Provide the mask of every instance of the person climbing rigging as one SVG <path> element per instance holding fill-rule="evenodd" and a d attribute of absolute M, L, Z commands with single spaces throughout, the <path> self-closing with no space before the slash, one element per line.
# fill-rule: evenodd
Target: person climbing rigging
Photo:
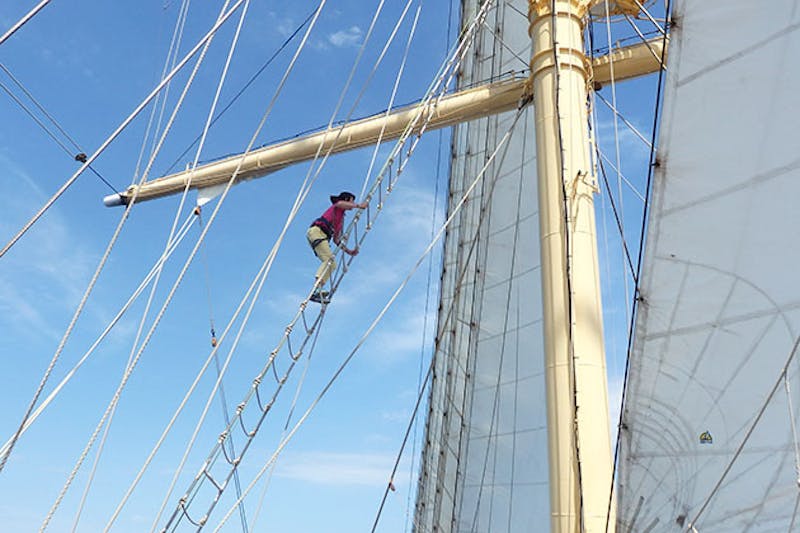
<path fill-rule="evenodd" d="M 340 240 L 346 211 L 356 208 L 363 209 L 369 205 L 365 202 L 355 203 L 355 194 L 343 190 L 338 196 L 330 196 L 331 206 L 318 218 L 313 221 L 307 232 L 307 239 L 312 249 L 321 262 L 315 277 L 315 290 L 310 299 L 315 302 L 325 304 L 329 303 L 329 292 L 322 290 L 336 264 L 329 243 L 331 239 L 347 254 L 354 256 L 358 254 L 358 248 L 350 249 Z"/>

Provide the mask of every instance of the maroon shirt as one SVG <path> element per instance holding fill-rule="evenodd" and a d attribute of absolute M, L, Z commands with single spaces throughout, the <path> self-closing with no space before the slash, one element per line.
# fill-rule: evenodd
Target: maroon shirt
<path fill-rule="evenodd" d="M 336 239 L 341 235 L 345 212 L 343 209 L 337 208 L 334 203 L 323 213 L 322 217 L 328 221 L 333 229 L 333 238 Z"/>

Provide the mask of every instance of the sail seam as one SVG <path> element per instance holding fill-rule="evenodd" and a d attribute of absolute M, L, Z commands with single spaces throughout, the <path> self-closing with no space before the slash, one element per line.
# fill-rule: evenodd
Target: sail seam
<path fill-rule="evenodd" d="M 800 346 L 800 337 L 798 337 L 794 344 L 790 353 L 776 381 L 750 426 L 742 441 L 721 474 L 719 479 L 710 492 L 697 512 L 694 517 L 687 525 L 691 528 L 695 527 L 698 521 L 709 505 L 711 501 L 720 489 L 723 482 L 738 459 L 744 448 L 771 402 L 782 380 L 786 379 L 788 369 L 794 358 Z"/>

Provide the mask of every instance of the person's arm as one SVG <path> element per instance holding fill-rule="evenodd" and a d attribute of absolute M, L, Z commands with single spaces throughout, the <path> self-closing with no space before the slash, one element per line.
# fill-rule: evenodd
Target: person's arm
<path fill-rule="evenodd" d="M 357 255 L 359 251 L 358 248 L 350 249 L 340 240 L 340 236 L 338 234 L 334 236 L 334 240 L 335 244 L 341 248 L 344 252 L 352 256 Z"/>
<path fill-rule="evenodd" d="M 339 200 L 334 205 L 337 209 L 348 210 L 355 208 L 364 209 L 369 205 L 366 202 L 358 203 L 343 200 Z M 334 235 L 334 242 L 346 253 L 352 256 L 357 255 L 359 251 L 358 248 L 349 249 L 345 244 L 340 241 L 340 235 Z"/>
<path fill-rule="evenodd" d="M 338 200 L 334 205 L 337 209 L 348 210 L 356 208 L 363 209 L 367 208 L 368 206 L 367 202 L 357 203 L 353 202 L 344 200 Z"/>

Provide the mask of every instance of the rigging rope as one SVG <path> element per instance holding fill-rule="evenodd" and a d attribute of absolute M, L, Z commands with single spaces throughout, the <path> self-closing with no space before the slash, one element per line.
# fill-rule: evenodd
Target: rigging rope
<path fill-rule="evenodd" d="M 173 32 L 160 77 L 162 80 L 166 77 L 170 67 L 170 62 L 174 65 L 174 61 L 173 57 L 177 58 L 177 50 L 180 44 L 179 40 L 182 39 L 183 29 L 191 0 L 183 0 L 180 7 Z M 134 172 L 132 176 L 132 183 L 135 183 L 138 178 L 141 165 L 144 158 L 146 147 L 152 131 L 154 139 L 157 134 L 153 129 L 156 115 L 160 109 L 158 104 L 161 99 L 166 100 L 166 96 L 161 97 L 163 93 L 159 93 L 154 104 L 151 108 L 150 114 L 142 141 Z"/>
<path fill-rule="evenodd" d="M 37 100 L 13 74 L 4 64 L 0 63 L 0 67 L 15 84 L 31 101 L 39 110 L 61 133 L 73 146 L 78 152 L 72 152 L 31 110 L 4 84 L 0 82 L 0 86 L 39 127 L 71 158 L 82 163 L 86 161 L 86 155 L 77 143 L 64 129 L 56 120 Z M 93 167 L 89 166 L 89 170 L 114 192 L 119 194 L 119 191 L 97 171 Z"/>
<path fill-rule="evenodd" d="M 615 200 L 610 188 L 604 166 L 602 162 L 602 158 L 598 159 L 598 164 L 604 184 L 606 188 L 619 235 L 623 250 L 624 256 L 627 260 L 627 265 L 636 287 L 638 287 L 638 276 L 633 264 L 624 230 L 623 222 L 622 221 L 616 205 Z M 599 156 L 599 150 L 595 144 L 595 148 Z"/>
<path fill-rule="evenodd" d="M 619 219 L 619 225 L 623 230 L 623 243 L 624 241 L 624 214 L 625 210 L 622 185 L 622 164 L 619 134 L 619 121 L 618 114 L 614 113 L 613 125 L 614 127 L 615 167 L 617 174 L 617 188 L 619 207 L 618 215 Z M 612 107 L 615 111 L 618 107 L 617 100 L 615 67 L 613 54 L 609 54 L 609 68 L 611 83 Z M 604 5 L 606 20 L 606 34 L 607 42 L 610 47 L 612 42 L 611 27 L 611 17 L 609 4 L 609 0 L 604 0 Z M 624 275 L 623 279 L 624 295 L 624 302 L 630 302 L 630 285 L 628 277 Z M 625 246 L 622 252 L 622 259 L 623 265 L 626 258 L 629 258 L 627 252 L 627 246 Z M 629 307 L 625 305 L 626 319 L 630 319 Z M 617 212 L 615 209 L 615 217 Z"/>
<path fill-rule="evenodd" d="M 523 180 L 519 179 L 516 210 L 517 216 L 514 226 L 513 238 L 511 248 L 512 252 L 509 270 L 509 281 L 504 308 L 505 310 L 501 332 L 502 337 L 499 355 L 497 378 L 494 385 L 494 394 L 486 447 L 475 509 L 472 522 L 471 531 L 477 531 L 479 511 L 481 502 L 488 463 L 488 459 L 493 436 L 495 440 L 495 462 L 492 472 L 492 485 L 494 485 L 494 477 L 496 470 L 496 457 L 498 446 L 496 440 L 499 436 L 495 426 L 498 416 L 500 400 L 500 390 L 503 373 L 503 366 L 505 361 L 506 343 L 512 295 L 514 270 L 516 265 L 520 222 L 519 216 L 522 197 L 522 188 Z M 497 176 L 491 181 L 491 186 L 488 197 L 487 208 L 490 204 Z M 513 502 L 513 477 L 514 469 L 512 464 L 511 472 L 512 476 L 510 484 L 510 503 Z M 499 165 L 501 169 L 505 157 L 505 153 Z M 485 215 L 481 214 L 480 220 L 483 221 Z M 516 408 L 516 393 L 513 400 Z M 512 531 L 510 523 L 507 530 Z M 511 520 L 511 511 L 508 516 Z M 524 148 L 521 154 L 525 154 Z M 515 437 L 513 443 L 517 443 Z"/>
<path fill-rule="evenodd" d="M 692 520 L 688 522 L 687 528 L 693 529 L 713 498 L 719 490 L 723 482 L 742 452 L 745 446 L 771 401 L 780 385 L 781 381 L 786 379 L 789 367 L 793 360 L 800 346 L 800 336 L 795 341 L 788 357 L 776 381 L 745 435 L 743 439 L 726 466 L 723 470 L 718 480 L 694 516 Z"/>
<path fill-rule="evenodd" d="M 206 246 L 204 245 L 201 252 L 204 269 L 211 337 L 210 341 L 212 348 L 217 346 L 217 342 L 214 324 L 210 274 L 208 260 L 206 253 Z M 217 377 L 219 381 L 219 392 L 220 402 L 224 423 L 229 425 L 228 407 L 222 377 L 222 372 L 217 351 L 214 355 L 215 366 Z M 239 510 L 242 529 L 245 533 L 249 530 L 244 505 L 241 505 Z M 237 496 L 241 496 L 241 485 L 238 470 L 234 475 L 234 479 L 235 489 Z M 194 209 L 198 219 L 202 229 L 202 212 L 199 206 Z M 229 443 L 230 453 L 235 456 L 235 446 L 232 436 Z"/>
<path fill-rule="evenodd" d="M 322 327 L 322 322 L 325 317 L 323 312 L 319 324 L 316 329 L 303 372 L 296 388 L 295 393 L 280 439 L 281 441 L 286 435 L 297 403 L 299 398 L 300 392 L 305 381 L 317 340 Z M 276 463 L 273 463 L 268 476 L 257 507 L 254 515 L 253 528 L 261 511 Z M 237 498 L 243 498 L 242 494 L 237 494 Z"/>
<path fill-rule="evenodd" d="M 640 40 L 647 46 L 648 50 L 653 57 L 656 61 L 660 61 L 660 57 L 657 52 L 638 27 L 633 21 L 630 16 L 626 14 L 625 18 L 629 24 L 633 29 L 636 33 Z M 659 31 L 663 34 L 663 31 L 659 25 L 653 21 L 656 26 L 657 26 Z M 664 68 L 664 64 L 660 62 L 659 64 L 661 68 Z"/>
<path fill-rule="evenodd" d="M 349 354 L 338 368 L 331 378 L 289 433 L 282 441 L 245 491 L 245 497 L 257 481 L 276 459 L 281 452 L 335 382 L 381 320 L 410 281 L 420 266 L 436 244 L 476 187 L 482 180 L 486 173 L 486 169 L 491 165 L 500 149 L 504 146 L 521 113 L 519 110 L 512 125 L 512 126 L 499 143 L 497 148 L 487 160 L 485 164 L 459 202 L 455 205 L 451 214 L 439 230 L 435 237 L 424 251 L 403 281 L 383 308 L 378 314 Z M 215 533 L 223 526 L 235 507 L 237 501 L 224 517 L 215 530 Z M 208 466 L 211 454 L 204 464 Z M 351 229 L 356 222 L 355 219 L 350 225 Z M 256 381 L 263 377 L 263 373 L 257 377 Z M 256 424 L 256 430 L 263 419 Z M 362 242 L 366 235 L 366 232 L 361 238 Z M 343 274 L 338 276 L 339 282 Z M 188 491 L 184 499 L 188 499 Z M 207 514 L 201 521 L 207 519 Z M 231 428 L 227 428 L 224 434 Z M 379 181 L 376 185 L 380 185 Z"/>
<path fill-rule="evenodd" d="M 421 343 L 419 371 L 417 388 L 424 392 L 425 387 L 421 385 L 424 366 L 424 362 L 429 310 L 431 281 L 433 272 L 433 261 L 429 260 L 426 284 L 425 317 L 423 328 L 423 338 Z M 439 192 L 444 133 L 442 129 L 438 131 L 438 144 L 436 166 L 436 175 L 434 183 L 433 204 L 431 218 L 430 240 L 434 237 L 437 218 L 436 213 L 439 200 Z M 414 423 L 414 433 L 412 441 L 411 460 L 411 465 L 408 472 L 408 486 L 413 487 L 413 476 L 416 468 L 417 450 L 416 452 L 418 429 L 417 420 L 413 417 Z M 447 27 L 444 58 L 448 56 L 451 36 L 453 1 L 448 1 Z M 414 507 L 412 500 L 413 490 L 408 490 L 407 495 L 405 518 L 405 530 L 408 530 L 408 526 Z M 444 256 L 442 253 L 438 271 L 442 271 L 444 263 Z M 432 373 L 434 359 L 432 354 L 429 373 Z M 380 510 L 376 519 L 376 524 L 380 516 Z M 419 14 L 420 4 L 417 14 Z M 443 204 L 446 205 L 446 199 Z"/>
<path fill-rule="evenodd" d="M 661 35 L 666 39 L 667 37 L 667 27 L 662 27 L 658 22 L 650 13 L 644 5 L 638 0 L 633 0 L 639 8 L 656 28 Z M 665 13 L 669 13 L 670 0 L 666 0 L 665 5 Z M 662 56 L 661 64 L 664 64 Z M 669 15 L 667 15 L 667 19 L 669 20 Z"/>
<path fill-rule="evenodd" d="M 798 443 L 798 437 L 795 420 L 795 413 L 793 407 L 788 375 L 784 375 L 784 381 L 787 397 L 787 401 L 791 428 L 794 448 L 796 480 L 798 487 L 800 487 L 800 443 Z"/>
<path fill-rule="evenodd" d="M 422 464 L 429 464 L 438 460 L 439 471 L 436 477 L 437 483 L 434 489 L 427 489 L 423 478 L 419 485 L 419 491 L 426 490 L 433 491 L 429 496 L 434 502 L 433 508 L 438 508 L 444 489 L 440 486 L 445 478 L 443 471 L 444 463 L 426 446 L 423 450 Z M 474 43 L 478 35 L 477 28 L 482 26 L 484 20 L 493 6 L 491 1 L 486 1 L 481 5 L 481 9 L 475 16 L 471 27 L 464 30 L 465 34 L 468 30 L 473 33 L 470 43 Z M 456 271 L 461 270 L 463 274 L 457 279 L 461 280 L 468 270 L 462 266 L 468 264 L 477 244 L 477 234 L 472 238 L 472 243 L 465 263 L 457 263 Z M 439 429 L 442 433 L 441 440 L 447 441 L 451 425 L 442 423 L 445 417 L 444 415 L 436 422 L 442 422 Z M 431 421 L 430 413 L 434 413 L 434 409 L 429 403 L 429 418 L 426 424 L 426 433 L 429 434 L 437 432 L 433 428 L 435 422 Z M 445 385 L 447 389 L 443 398 L 448 399 L 452 397 L 452 389 L 455 380 L 447 378 Z M 437 367 L 440 362 L 435 362 L 432 378 L 431 393 L 431 402 L 433 402 L 433 394 L 437 381 Z M 461 281 L 455 283 L 454 301 L 459 300 L 461 292 Z M 469 370 L 462 367 L 460 360 L 455 360 L 456 367 L 455 372 L 461 371 L 465 376 L 469 374 Z M 464 220 L 468 215 L 463 212 L 460 216 L 460 224 L 464 224 Z M 450 370 L 442 369 L 440 375 L 450 376 Z M 453 362 L 446 359 L 441 361 L 441 365 L 445 366 Z M 449 405 L 441 407 L 440 412 L 445 412 L 450 409 Z M 466 391 L 461 395 L 462 402 L 466 401 Z M 429 460 L 429 453 L 433 456 L 433 460 Z M 459 443 L 462 434 L 459 432 Z M 417 501 L 422 498 L 418 494 Z M 418 507 L 416 511 L 419 515 L 420 511 Z M 462 403 L 462 413 L 465 405 Z M 464 388 L 467 384 L 465 379 Z"/>
<path fill-rule="evenodd" d="M 318 7 L 311 24 L 306 31 L 302 41 L 284 74 L 263 116 L 238 164 L 220 198 L 206 229 L 210 227 L 240 170 L 243 159 L 251 150 L 257 136 L 263 127 L 296 62 L 300 52 L 304 47 L 326 1 L 322 0 Z M 229 360 L 243 332 L 272 263 L 278 248 L 284 236 L 289 224 L 296 214 L 300 203 L 298 197 L 278 241 L 271 251 L 233 316 L 220 340 L 222 342 L 244 306 L 248 297 L 256 291 L 234 342 L 230 350 L 226 364 Z M 116 519 L 124 506 L 183 409 L 188 399 L 193 393 L 200 379 L 207 368 L 215 352 L 213 350 L 195 380 L 190 387 L 169 423 L 126 493 L 106 526 L 106 532 Z M 212 398 L 217 385 L 216 384 L 212 393 Z M 227 367 L 223 366 L 222 375 Z"/>
<path fill-rule="evenodd" d="M 222 25 L 238 8 L 245 0 L 237 0 L 236 3 L 186 55 L 183 59 L 170 73 L 136 108 L 83 164 L 58 190 L 0 251 L 0 258 L 2 258 L 60 197 L 111 143 L 153 99 L 161 90 L 182 68 L 194 55 L 216 32 Z M 0 472 L 6 461 L 5 456 L 0 463 Z"/>
<path fill-rule="evenodd" d="M 584 528 L 583 515 L 584 508 L 583 495 L 583 477 L 581 455 L 577 421 L 577 387 L 575 365 L 574 340 L 574 320 L 572 274 L 572 246 L 569 231 L 564 231 L 564 258 L 566 287 L 567 321 L 569 325 L 567 333 L 567 350 L 569 358 L 568 370 L 571 388 L 571 412 L 574 418 L 572 423 L 574 428 L 572 443 L 577 466 L 577 477 L 579 506 L 578 510 L 579 514 L 577 526 L 581 532 Z M 566 182 L 566 162 L 564 156 L 564 147 L 563 130 L 561 122 L 560 103 L 561 94 L 559 44 L 556 30 L 558 25 L 557 0 L 552 0 L 551 6 L 552 30 L 552 41 L 554 61 L 554 82 L 556 95 L 554 100 L 557 141 L 559 147 L 561 195 L 563 218 L 562 222 L 565 228 L 569 227 L 570 214 Z"/>
<path fill-rule="evenodd" d="M 22 435 L 27 430 L 44 410 L 55 398 L 62 388 L 67 384 L 77 371 L 111 331 L 154 278 L 156 273 L 177 248 L 187 234 L 191 226 L 191 222 L 194 217 L 189 217 L 170 246 L 169 250 L 159 257 L 156 262 L 140 284 L 88 350 L 84 354 L 78 362 L 65 376 L 42 403 L 36 409 L 28 419 L 23 428 Z M 0 449 L 0 454 L 6 454 L 11 444 L 11 438 Z"/>
<path fill-rule="evenodd" d="M 381 500 L 371 531 L 375 533 L 389 492 L 395 490 L 393 482 L 395 476 L 397 472 L 402 455 L 412 430 L 416 425 L 417 414 L 433 369 L 433 358 L 424 379 L 418 386 L 418 391 L 417 399 L 408 424 L 400 449 L 398 453 Z"/>
<path fill-rule="evenodd" d="M 620 119 L 621 119 L 626 126 L 646 145 L 648 149 L 652 149 L 652 143 L 641 133 L 638 130 L 630 121 L 625 118 L 613 104 L 604 98 L 600 92 L 594 90 L 593 95 L 601 101 Z M 638 194 L 638 191 L 634 191 Z"/>
<path fill-rule="evenodd" d="M 379 521 L 389 490 L 393 490 L 392 482 L 394 478 L 412 425 L 415 421 L 420 402 L 421 397 L 427 387 L 427 383 L 433 373 L 436 355 L 442 353 L 437 346 L 436 352 L 429 365 L 428 371 L 425 378 L 425 383 L 418 387 L 420 391 L 416 406 L 413 411 L 409 425 L 395 463 L 394 468 L 390 477 L 390 481 L 385 490 L 372 530 L 374 532 Z M 469 259 L 475 250 L 481 234 L 477 229 L 471 240 L 471 244 L 468 251 L 468 257 L 456 277 L 455 287 L 457 292 L 462 285 L 464 277 L 468 271 Z M 458 298 L 453 298 L 444 317 L 439 326 L 440 331 L 448 330 Z M 482 222 L 485 218 L 483 214 L 488 206 L 488 202 L 481 207 L 481 215 L 478 219 Z M 518 112 L 517 116 L 509 130 L 509 134 L 512 132 L 521 112 Z M 497 174 L 492 178 L 491 189 L 492 191 L 496 182 Z M 498 166 L 501 167 L 506 156 L 505 151 Z M 430 278 L 431 270 L 429 267 L 429 277 L 428 284 L 430 284 Z M 522 196 L 520 194 L 517 201 L 521 201 Z M 488 197 L 491 198 L 492 194 L 490 190 Z M 439 166 L 437 158 L 437 170 Z M 426 312 L 427 310 L 427 298 L 426 300 Z M 433 241 L 433 232 L 431 238 Z"/>
<path fill-rule="evenodd" d="M 402 78 L 405 66 L 421 8 L 421 2 L 418 6 L 409 36 L 406 45 L 402 61 L 395 80 L 387 108 L 385 112 L 385 117 L 389 116 L 394 105 L 394 101 L 400 81 Z M 384 122 L 379 133 L 367 171 L 366 171 L 359 197 L 363 197 L 365 193 L 372 173 L 379 149 L 382 144 L 386 126 Z M 392 32 L 390 39 L 391 41 L 403 22 L 413 0 L 408 0 L 405 7 Z M 380 55 L 381 60 L 388 49 L 389 42 L 388 41 Z"/>
<path fill-rule="evenodd" d="M 312 167 L 307 174 L 306 179 L 295 201 L 295 205 L 287 221 L 283 231 L 279 237 L 268 259 L 269 264 L 264 274 L 265 279 L 278 248 L 280 245 L 290 222 L 294 219 L 300 204 L 305 198 L 310 190 L 310 186 L 315 182 L 317 177 L 318 177 L 327 158 L 330 154 L 332 149 L 331 147 L 326 154 L 315 175 L 311 179 L 311 173 L 313 170 L 313 161 L 312 163 Z M 340 98 L 339 103 L 336 108 L 331 119 L 330 126 L 332 124 L 336 114 L 343 101 L 346 92 L 354 75 L 356 67 L 358 64 L 374 27 L 381 9 L 383 3 L 382 1 L 374 16 L 373 21 L 368 32 L 361 50 L 356 61 Z M 364 92 L 364 90 L 362 90 L 352 108 L 348 117 L 352 114 L 357 104 Z M 376 64 L 366 83 L 368 83 L 377 68 Z M 314 159 L 316 161 L 321 151 L 321 144 Z M 341 135 L 342 129 L 340 128 L 336 138 L 334 141 Z M 189 445 L 189 447 L 193 446 L 194 437 Z M 183 467 L 183 461 L 178 471 L 178 474 Z M 390 41 L 394 38 L 394 34 L 390 37 Z M 170 487 L 169 493 L 171 493 L 172 487 Z M 383 56 L 378 59 L 379 63 Z M 202 423 L 202 418 L 198 425 Z M 309 183 L 307 187 L 305 183 Z"/>
<path fill-rule="evenodd" d="M 488 460 L 491 448 L 493 431 L 497 414 L 499 395 L 499 385 L 505 353 L 505 335 L 502 337 L 497 382 L 497 386 L 494 391 L 494 398 L 492 404 L 492 410 L 481 472 L 477 498 L 474 507 L 471 525 L 471 532 L 476 530 L 480 514 L 488 466 Z M 467 445 L 463 444 L 465 434 L 470 430 L 464 420 L 470 397 L 469 390 L 470 381 L 469 377 L 474 373 L 470 369 L 470 364 L 477 365 L 475 358 L 468 355 L 464 372 L 463 386 L 460 395 L 462 399 L 460 412 L 461 422 L 457 440 L 453 448 L 461 452 L 456 455 L 456 476 L 460 471 L 462 479 L 466 476 L 462 468 L 461 463 L 465 453 L 464 451 L 469 445 L 469 437 L 467 437 Z M 488 191 L 481 191 L 481 198 L 487 198 L 486 203 L 481 205 L 480 213 L 478 217 L 478 227 L 475 231 L 473 242 L 463 268 L 467 268 L 470 263 L 470 259 L 479 242 L 484 220 L 489 220 L 486 212 L 490 207 L 497 176 L 495 175 L 492 180 Z M 470 324 L 479 322 L 475 315 L 482 312 L 482 305 L 476 309 L 476 305 L 480 300 L 476 297 L 477 287 L 482 287 L 482 269 L 476 268 L 474 273 L 472 297 Z M 493 36 L 493 45 L 494 49 L 491 55 L 492 60 L 490 70 L 493 78 L 499 61 L 502 65 L 502 49 L 503 43 L 499 42 L 502 48 L 498 51 L 498 38 L 497 34 L 484 19 L 483 24 Z M 484 152 L 489 150 L 492 126 L 491 121 L 494 120 L 496 128 L 497 117 L 486 119 L 484 137 Z M 471 328 L 468 341 L 469 345 L 466 349 L 468 353 L 477 353 L 478 332 Z M 452 500 L 458 502 L 461 498 L 458 493 L 459 488 L 463 488 L 463 479 L 460 484 L 457 479 L 453 489 Z M 444 402 L 452 402 L 452 385 L 455 380 L 449 379 L 448 388 L 444 398 Z M 504 19 L 504 13 L 500 12 L 501 8 L 507 7 L 507 4 L 499 3 L 495 17 L 495 21 Z M 451 522 L 450 527 L 457 528 L 458 513 L 454 511 L 451 516 Z M 446 442 L 449 437 L 449 424 L 445 424 L 445 433 L 440 438 Z M 482 64 L 473 64 L 473 78 L 477 76 Z M 516 256 L 516 239 L 512 248 L 512 272 Z M 509 308 L 507 304 L 504 325 L 502 331 L 506 333 Z M 444 463 L 440 461 L 439 478 L 445 478 L 442 468 Z M 446 489 L 440 481 L 437 491 L 442 494 Z M 519 204 L 522 195 L 518 195 L 517 213 L 519 217 Z M 505 152 L 498 167 L 502 167 L 506 154 Z M 490 503 L 489 515 L 492 514 L 493 499 Z M 518 228 L 515 226 L 515 239 Z M 502 28 L 498 27 L 498 32 L 502 32 Z M 461 287 L 456 287 L 457 294 Z M 509 282 L 509 292 L 512 286 Z M 495 461 L 497 449 L 495 446 Z M 491 476 L 494 478 L 494 469 Z M 513 490 L 513 481 L 510 489 Z M 451 345 L 451 350 L 455 349 Z"/>
<path fill-rule="evenodd" d="M 419 4 L 409 34 L 401 64 L 395 77 L 395 81 L 386 113 L 391 111 L 396 93 L 408 58 L 410 47 L 416 28 L 422 4 Z M 404 20 L 413 0 L 408 1 L 385 44 L 368 79 L 373 76 L 378 65 L 383 59 Z M 385 128 L 382 128 L 375 146 L 369 167 L 366 173 L 360 196 L 364 196 L 370 175 L 381 143 Z M 299 394 L 300 384 L 297 389 L 281 439 L 285 436 Z M 260 512 L 274 468 L 275 462 L 272 467 L 259 501 L 257 513 Z M 348 115 L 348 118 L 341 123 L 346 124 L 355 109 L 355 104 Z M 300 381 L 302 385 L 308 367 L 306 367 Z M 358 95 L 357 102 L 363 96 L 364 90 Z"/>
<path fill-rule="evenodd" d="M 136 353 L 136 346 L 160 278 L 160 269 L 157 274 L 151 291 L 151 295 L 140 322 L 139 331 L 132 347 L 128 366 L 114 396 L 100 420 L 42 524 L 40 531 L 45 531 L 93 445 L 100 431 L 107 421 L 110 426 L 118 401 L 127 382 L 152 335 L 170 302 L 205 234 L 205 229 L 185 265 L 147 335 L 140 349 Z M 188 80 L 157 146 L 155 147 L 149 163 L 142 177 L 142 181 L 146 178 L 153 161 L 158 153 L 177 115 L 179 109 L 204 58 L 211 41 L 210 37 L 205 43 L 200 56 Z M 181 200 L 167 242 L 171 240 L 175 232 L 180 213 L 184 204 L 186 195 L 189 189 L 187 185 Z M 225 15 L 225 9 L 230 3 L 226 0 L 216 24 L 220 25 Z M 247 0 L 240 19 L 239 28 L 246 13 L 249 0 Z M 108 430 L 106 430 L 97 458 L 98 462 Z M 93 478 L 93 474 L 88 480 L 86 491 L 87 495 Z M 76 526 L 80 511 L 80 507 L 76 519 Z M 213 37 L 213 32 L 206 35 Z M 134 205 L 132 201 L 128 208 Z"/>
<path fill-rule="evenodd" d="M 304 21 L 294 30 L 278 48 L 256 72 L 214 117 L 211 121 L 211 125 L 215 124 L 241 96 L 249 87 L 277 57 L 303 28 L 307 25 L 315 13 L 316 9 L 311 11 Z M 192 142 L 173 162 L 162 174 L 170 173 L 180 161 L 202 137 L 198 135 Z"/>
<path fill-rule="evenodd" d="M 645 199 L 642 217 L 636 267 L 636 279 L 640 279 L 643 262 L 644 245 L 646 236 L 646 228 L 649 212 L 653 175 L 656 168 L 656 144 L 662 99 L 662 95 L 664 80 L 664 68 L 659 70 L 656 96 L 654 106 L 654 118 L 652 128 L 648 173 L 645 191 Z M 608 533 L 610 525 L 609 521 L 613 502 L 619 455 L 622 443 L 619 432 L 623 426 L 623 422 L 633 343 L 633 336 L 640 298 L 640 288 L 637 284 L 634 288 L 635 296 L 631 304 L 631 310 L 628 331 L 628 339 L 623 383 L 621 393 L 620 408 L 617 426 L 617 438 L 614 455 L 612 471 L 612 477 L 607 510 L 607 517 L 605 531 Z M 664 32 L 662 47 L 661 64 L 664 65 L 666 50 L 667 33 Z M 671 0 L 665 0 L 665 14 L 668 21 L 671 17 Z"/>
<path fill-rule="evenodd" d="M 304 315 L 309 293 L 275 349 L 271 353 L 266 365 L 253 382 L 253 386 L 241 404 L 230 426 L 221 434 L 220 439 L 224 441 L 235 423 L 241 420 L 242 411 L 254 394 L 257 397 L 261 411 L 257 425 L 253 431 L 245 433 L 252 439 L 260 426 L 276 397 L 286 380 L 296 359 L 293 353 L 290 336 L 294 325 Z M 422 109 L 433 105 L 434 95 L 439 90 L 437 98 L 441 98 L 466 51 L 465 45 L 471 32 L 467 32 L 458 53 L 454 55 L 440 71 L 440 75 L 432 84 L 421 110 L 405 130 L 367 197 L 368 204 L 376 193 L 380 196 L 376 218 L 382 208 L 382 185 L 384 177 L 396 158 L 399 165 L 396 176 L 388 182 L 387 191 L 388 195 L 409 159 L 401 162 L 401 151 L 405 149 L 405 143 L 414 131 L 419 129 L 407 150 L 407 156 L 411 156 L 431 116 L 426 117 L 421 126 L 417 125 L 423 116 Z M 218 500 L 214 499 L 209 506 L 208 511 L 198 522 L 189 517 L 184 503 L 193 499 L 204 479 L 209 479 L 216 487 L 219 494 L 223 491 L 230 476 L 230 471 L 221 485 L 213 480 L 207 469 L 215 463 L 220 451 L 219 441 L 212 450 L 204 464 L 206 465 L 198 475 L 182 498 L 164 530 L 175 527 L 184 516 L 192 523 L 205 523 Z M 274 360 L 285 344 L 288 348 L 292 361 L 286 374 L 281 378 L 276 375 L 278 387 L 271 400 L 265 407 L 261 403 L 258 388 L 263 378 L 271 368 L 275 374 Z M 343 261 L 332 279 L 332 294 L 336 289 L 347 268 L 349 261 Z M 343 236 L 346 242 L 351 231 L 355 228 L 362 213 L 358 212 Z M 367 210 L 367 227 L 358 242 L 362 242 L 372 226 L 373 220 Z M 302 346 L 308 341 L 309 331 L 307 330 Z M 230 459 L 226 457 L 229 464 L 234 464 Z M 244 449 L 237 461 L 242 458 Z M 246 493 L 252 488 L 252 484 L 245 492 Z"/>
<path fill-rule="evenodd" d="M 32 9 L 8 30 L 0 39 L 0 46 L 12 35 L 20 28 L 25 24 L 43 8 L 51 1 L 49 0 L 42 0 L 39 4 Z"/>

